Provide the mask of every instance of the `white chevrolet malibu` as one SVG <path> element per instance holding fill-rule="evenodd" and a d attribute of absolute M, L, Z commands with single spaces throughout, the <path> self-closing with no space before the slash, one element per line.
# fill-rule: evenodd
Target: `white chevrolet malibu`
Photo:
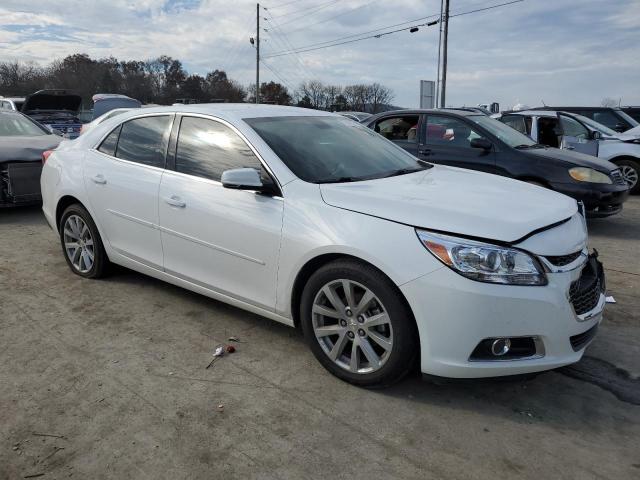
<path fill-rule="evenodd" d="M 577 362 L 594 336 L 605 304 L 603 268 L 594 254 L 588 254 L 585 221 L 575 200 L 539 187 L 493 175 L 424 163 L 371 130 L 339 115 L 290 107 L 219 104 L 153 108 L 125 112 L 47 155 L 41 178 L 44 216 L 59 235 L 63 253 L 72 272 L 87 278 L 102 277 L 113 262 L 300 329 L 322 366 L 341 379 L 363 386 L 391 384 L 418 364 L 423 373 L 449 377 L 501 376 L 539 371 Z"/>

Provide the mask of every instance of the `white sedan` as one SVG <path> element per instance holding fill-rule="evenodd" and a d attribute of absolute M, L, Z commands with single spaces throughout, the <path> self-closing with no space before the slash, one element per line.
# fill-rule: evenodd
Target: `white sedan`
<path fill-rule="evenodd" d="M 451 377 L 486 377 L 535 372 L 577 362 L 596 333 L 605 303 L 603 267 L 588 251 L 585 222 L 574 199 L 529 184 L 479 172 L 429 164 L 419 160 L 366 127 L 338 115 L 292 107 L 216 104 L 152 108 L 122 113 L 48 155 L 41 178 L 44 214 L 59 237 L 69 268 L 81 277 L 96 278 L 104 275 L 112 262 L 292 326 L 301 328 L 315 357 L 334 375 L 358 385 L 389 385 L 418 365 L 423 373 Z"/>

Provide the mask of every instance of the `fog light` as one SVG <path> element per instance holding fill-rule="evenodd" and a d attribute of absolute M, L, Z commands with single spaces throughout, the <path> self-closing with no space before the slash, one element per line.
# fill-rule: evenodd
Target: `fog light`
<path fill-rule="evenodd" d="M 511 342 L 509 338 L 501 338 L 493 341 L 491 345 L 491 351 L 493 355 L 498 356 L 502 356 L 508 353 L 511 347 Z"/>

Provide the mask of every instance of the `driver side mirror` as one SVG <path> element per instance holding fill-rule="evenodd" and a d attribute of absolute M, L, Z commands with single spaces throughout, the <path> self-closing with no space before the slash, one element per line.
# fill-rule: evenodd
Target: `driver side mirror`
<path fill-rule="evenodd" d="M 489 150 L 492 148 L 492 144 L 488 139 L 480 137 L 481 138 L 475 138 L 470 141 L 470 144 L 471 148 L 479 148 L 485 150 Z"/>
<path fill-rule="evenodd" d="M 264 185 L 260 177 L 260 173 L 255 168 L 240 168 L 234 169 L 227 170 L 222 173 L 221 180 L 223 187 L 233 189 L 263 191 Z"/>
<path fill-rule="evenodd" d="M 615 131 L 621 133 L 627 130 L 627 126 L 621 123 L 617 123 L 615 127 Z"/>
<path fill-rule="evenodd" d="M 595 140 L 599 140 L 603 137 L 602 136 L 601 132 L 597 131 L 592 131 L 591 134 L 591 139 Z"/>

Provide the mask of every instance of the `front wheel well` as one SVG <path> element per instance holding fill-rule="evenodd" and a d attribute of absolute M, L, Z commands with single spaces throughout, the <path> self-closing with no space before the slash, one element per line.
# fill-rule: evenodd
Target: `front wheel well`
<path fill-rule="evenodd" d="M 374 265 L 358 257 L 346 254 L 332 253 L 317 256 L 307 262 L 299 271 L 294 282 L 291 299 L 291 314 L 296 328 L 300 327 L 300 303 L 304 289 L 310 277 L 321 267 L 331 262 L 338 260 L 350 260 L 367 265 L 377 270 L 382 274 L 389 279 L 390 283 L 396 288 L 398 295 L 407 306 L 412 315 L 412 319 L 415 323 L 415 317 L 412 309 L 404 295 L 391 279 L 382 271 Z"/>
<path fill-rule="evenodd" d="M 640 164 L 640 158 L 631 156 L 620 156 L 609 159 L 608 161 L 617 165 L 619 161 L 631 161 Z"/>
<path fill-rule="evenodd" d="M 55 217 L 56 223 L 56 228 L 60 227 L 61 218 L 66 208 L 73 204 L 79 204 L 85 208 L 83 204 L 77 198 L 67 195 L 60 198 L 56 207 Z"/>

